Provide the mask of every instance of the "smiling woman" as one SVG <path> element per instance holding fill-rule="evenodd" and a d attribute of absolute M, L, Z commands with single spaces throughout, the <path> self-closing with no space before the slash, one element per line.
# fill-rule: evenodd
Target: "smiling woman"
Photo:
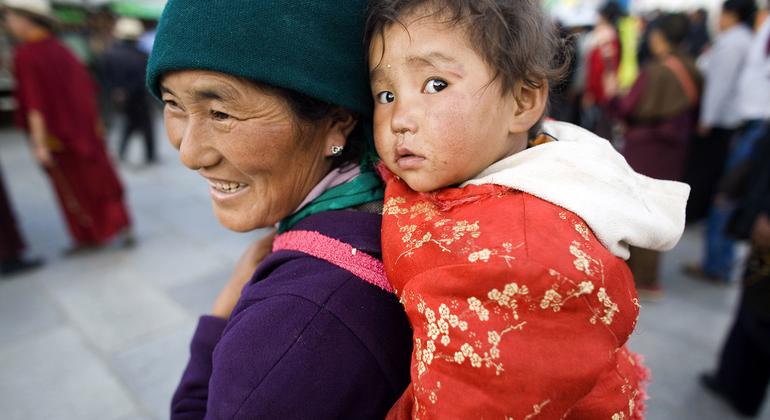
<path fill-rule="evenodd" d="M 299 123 L 287 101 L 280 96 L 253 83 L 220 73 L 190 70 L 171 73 L 164 77 L 161 86 L 165 121 L 170 141 L 180 152 L 180 158 L 187 167 L 196 171 L 209 182 L 214 210 L 221 223 L 232 230 L 247 231 L 275 224 L 295 210 L 312 189 L 332 168 L 331 147 L 344 144 L 357 121 L 348 113 L 344 113 L 342 118 L 328 118 L 319 124 Z"/>
<path fill-rule="evenodd" d="M 202 316 L 191 345 L 191 358 L 172 402 L 172 418 L 382 418 L 408 384 L 411 347 L 408 322 L 395 296 L 388 289 L 380 262 L 380 238 L 382 187 L 364 150 L 374 150 L 366 133 L 371 131 L 371 108 L 362 43 L 365 0 L 304 2 L 298 5 L 282 1 L 251 1 L 171 0 L 163 13 L 148 70 L 148 87 L 164 104 L 164 118 L 169 138 L 184 165 L 200 174 L 209 187 L 213 209 L 221 224 L 240 233 L 281 224 L 274 244 L 272 234 L 249 248 L 215 302 L 210 315 Z"/>

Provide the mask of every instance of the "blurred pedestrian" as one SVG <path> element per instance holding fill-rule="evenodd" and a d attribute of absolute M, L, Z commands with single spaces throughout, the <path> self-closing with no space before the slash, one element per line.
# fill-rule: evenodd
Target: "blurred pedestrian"
<path fill-rule="evenodd" d="M 689 30 L 684 44 L 690 56 L 697 58 L 706 50 L 711 41 L 708 29 L 708 12 L 704 9 L 697 9 L 691 13 L 689 17 L 690 23 Z"/>
<path fill-rule="evenodd" d="M 20 42 L 14 52 L 14 66 L 16 83 L 17 123 L 28 132 L 34 156 L 47 173 L 55 189 L 74 241 L 71 253 L 101 246 L 122 233 L 126 245 L 133 243 L 128 213 L 123 200 L 123 189 L 106 152 L 96 101 L 96 88 L 86 69 L 52 34 L 54 22 L 48 0 L 5 0 L 5 19 L 10 34 Z"/>
<path fill-rule="evenodd" d="M 1 169 L 0 170 L 0 274 L 6 276 L 19 273 L 42 266 L 42 260 L 25 258 L 23 254 L 25 246 L 23 239 L 17 225 L 9 199 L 6 192 Z"/>
<path fill-rule="evenodd" d="M 117 20 L 113 33 L 116 40 L 102 56 L 102 68 L 107 89 L 115 110 L 124 116 L 121 138 L 119 146 L 119 160 L 125 160 L 129 141 L 133 133 L 140 132 L 143 136 L 145 148 L 145 159 L 148 164 L 156 162 L 155 145 L 155 138 L 152 120 L 152 110 L 144 84 L 148 55 L 139 48 L 138 41 L 144 31 L 142 23 L 136 19 L 123 17 Z"/>
<path fill-rule="evenodd" d="M 693 277 L 717 282 L 725 282 L 729 280 L 734 262 L 734 240 L 725 234 L 725 227 L 732 213 L 734 203 L 731 199 L 736 177 L 740 177 L 747 167 L 747 163 L 754 152 L 755 144 L 767 129 L 770 118 L 770 36 L 770 19 L 766 19 L 757 25 L 758 29 L 753 38 L 738 81 L 736 106 L 743 125 L 731 142 L 723 176 L 718 185 L 717 192 L 708 214 L 704 255 L 700 263 L 685 265 L 685 272 Z"/>
<path fill-rule="evenodd" d="M 753 0 L 728 0 L 723 3 L 719 23 L 720 32 L 716 37 L 713 47 L 699 59 L 698 64 L 705 78 L 704 92 L 701 102 L 701 112 L 698 130 L 698 136 L 694 139 L 690 153 L 686 181 L 693 187 L 687 210 L 689 222 L 700 219 L 706 215 L 714 197 L 717 183 L 723 173 L 730 141 L 741 123 L 738 98 L 738 81 L 751 44 L 753 22 L 756 6 Z"/>
<path fill-rule="evenodd" d="M 757 150 L 752 159 L 752 167 L 745 179 L 748 183 L 748 191 L 731 221 L 731 232 L 739 238 L 751 240 L 752 245 L 750 257 L 743 278 L 743 289 L 734 323 L 726 339 L 716 371 L 700 376 L 703 385 L 726 401 L 740 414 L 748 416 L 757 416 L 762 407 L 770 379 L 770 162 L 770 133 L 766 132 L 757 145 Z"/>
<path fill-rule="evenodd" d="M 662 15 L 651 24 L 649 36 L 650 48 L 654 58 L 649 61 L 627 95 L 617 100 L 612 108 L 617 110 L 617 116 L 627 124 L 623 154 L 634 170 L 654 178 L 677 181 L 682 179 L 689 140 L 695 128 L 697 108 L 702 84 L 701 77 L 693 60 L 681 46 L 688 29 L 687 16 L 680 14 Z M 658 271 L 660 252 L 632 247 L 629 265 L 634 275 L 639 296 L 657 299 L 662 294 Z"/>
<path fill-rule="evenodd" d="M 620 50 L 621 46 L 617 28 L 618 19 L 622 16 L 622 11 L 617 2 L 611 0 L 600 9 L 598 21 L 593 30 L 589 33 L 587 42 L 588 46 L 585 91 L 582 98 L 583 116 L 581 120 L 585 127 L 604 138 L 612 139 L 612 122 L 609 115 L 608 104 L 614 92 L 617 88 L 618 76 L 621 54 Z"/>

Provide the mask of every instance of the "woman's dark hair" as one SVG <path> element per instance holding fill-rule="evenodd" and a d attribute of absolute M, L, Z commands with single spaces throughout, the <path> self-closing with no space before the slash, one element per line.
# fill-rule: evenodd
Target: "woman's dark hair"
<path fill-rule="evenodd" d="M 623 10 L 621 6 L 614 0 L 610 0 L 601 7 L 598 11 L 600 15 L 614 26 L 617 26 L 619 20 L 623 15 Z"/>
<path fill-rule="evenodd" d="M 355 114 L 342 108 L 339 106 L 322 101 L 292 90 L 274 87 L 270 87 L 270 90 L 285 100 L 293 112 L 301 129 L 307 124 L 314 124 L 328 118 L 334 118 L 345 113 L 355 116 Z M 340 156 L 333 158 L 333 168 L 341 167 L 351 163 L 359 163 L 364 155 L 365 143 L 366 141 L 360 121 L 348 137 L 345 147 Z"/>
<path fill-rule="evenodd" d="M 734 13 L 738 18 L 740 22 L 750 27 L 753 27 L 755 18 L 757 11 L 755 0 L 727 0 L 723 3 L 722 10 Z"/>
<path fill-rule="evenodd" d="M 689 28 L 690 24 L 687 16 L 681 13 L 672 13 L 670 14 L 665 14 L 657 19 L 652 25 L 654 30 L 655 29 L 659 30 L 662 35 L 669 44 L 675 49 L 680 48 L 689 33 Z"/>

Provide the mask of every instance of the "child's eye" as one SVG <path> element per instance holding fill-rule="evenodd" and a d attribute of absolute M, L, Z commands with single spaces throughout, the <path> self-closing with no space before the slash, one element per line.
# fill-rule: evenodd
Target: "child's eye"
<path fill-rule="evenodd" d="M 423 91 L 426 93 L 431 93 L 429 94 L 437 93 L 444 89 L 448 86 L 447 82 L 439 79 L 431 79 L 426 82 Z"/>
<path fill-rule="evenodd" d="M 378 103 L 383 104 L 391 103 L 395 100 L 395 96 L 392 92 L 388 91 L 382 91 L 376 95 L 376 99 Z"/>

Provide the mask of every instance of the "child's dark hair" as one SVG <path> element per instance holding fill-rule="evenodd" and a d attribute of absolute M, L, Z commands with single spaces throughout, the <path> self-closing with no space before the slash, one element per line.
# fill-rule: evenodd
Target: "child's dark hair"
<path fill-rule="evenodd" d="M 499 78 L 504 92 L 511 92 L 520 80 L 531 88 L 538 89 L 546 82 L 554 82 L 561 78 L 567 66 L 568 58 L 553 24 L 546 16 L 538 1 L 534 0 L 370 0 L 364 40 L 368 51 L 375 36 L 384 36 L 384 29 L 393 24 L 405 25 L 402 19 L 411 13 L 425 9 L 429 15 L 439 17 L 448 25 L 460 25 L 466 30 L 470 44 L 476 47 L 479 54 L 495 73 L 495 78 Z"/>

